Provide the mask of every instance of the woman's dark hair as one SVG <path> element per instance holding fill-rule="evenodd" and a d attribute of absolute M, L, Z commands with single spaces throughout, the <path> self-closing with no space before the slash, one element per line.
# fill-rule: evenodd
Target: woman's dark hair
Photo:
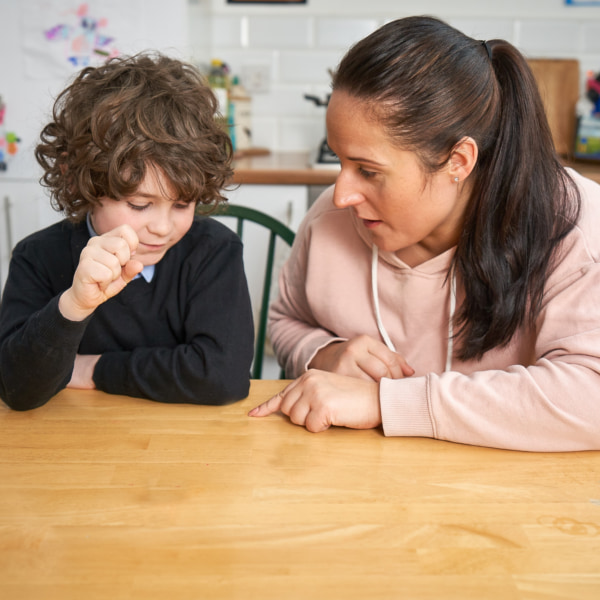
<path fill-rule="evenodd" d="M 503 40 L 480 41 L 472 39 L 438 19 L 427 17 L 410 17 L 388 23 L 352 47 L 342 60 L 333 78 L 333 90 L 340 90 L 369 103 L 373 116 L 384 127 L 395 144 L 416 153 L 427 173 L 432 174 L 446 165 L 455 146 L 467 136 L 474 139 L 480 149 L 477 164 L 470 176 L 473 186 L 452 266 L 464 285 L 465 298 L 456 316 L 460 345 L 458 356 L 463 360 L 478 358 L 492 348 L 506 345 L 518 328 L 524 325 L 532 327 L 541 310 L 546 281 L 552 269 L 557 247 L 578 220 L 581 199 L 572 181 L 558 160 L 536 82 L 525 59 L 512 45 Z"/>
<path fill-rule="evenodd" d="M 53 206 L 73 222 L 81 221 L 88 211 L 104 197 L 120 199 L 133 194 L 143 180 L 148 167 L 162 170 L 177 201 L 211 204 L 224 200 L 221 191 L 232 175 L 232 147 L 229 137 L 215 119 L 217 100 L 200 73 L 190 64 L 159 54 L 142 53 L 131 57 L 114 58 L 102 66 L 85 68 L 58 97 L 53 108 L 53 120 L 43 128 L 35 154 L 44 171 L 40 182 L 51 190 Z"/>

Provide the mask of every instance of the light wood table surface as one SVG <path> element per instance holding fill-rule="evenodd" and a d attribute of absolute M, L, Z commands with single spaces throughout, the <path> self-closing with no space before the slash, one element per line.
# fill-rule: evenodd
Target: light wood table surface
<path fill-rule="evenodd" d="M 249 399 L 224 407 L 169 405 L 103 393 L 65 390 L 40 409 L 19 414 L 0 406 L 0 598 L 7 600 L 252 599 L 268 600 L 491 599 L 600 599 L 600 452 L 541 454 L 503 451 L 422 439 L 384 438 L 380 430 L 355 431 L 338 428 L 312 435 L 278 414 L 262 419 L 247 418 L 246 412 L 281 389 L 284 381 L 254 381 Z"/>

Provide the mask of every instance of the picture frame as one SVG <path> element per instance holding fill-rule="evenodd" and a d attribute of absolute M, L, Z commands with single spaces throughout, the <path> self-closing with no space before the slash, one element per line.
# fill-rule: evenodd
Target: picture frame
<path fill-rule="evenodd" d="M 227 0 L 227 3 L 234 4 L 306 4 L 308 0 Z"/>

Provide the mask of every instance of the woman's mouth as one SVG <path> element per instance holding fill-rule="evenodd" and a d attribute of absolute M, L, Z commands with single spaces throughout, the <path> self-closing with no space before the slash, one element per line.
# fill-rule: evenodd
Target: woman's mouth
<path fill-rule="evenodd" d="M 383 222 L 380 220 L 362 219 L 362 221 L 366 228 L 371 229 L 376 227 Z"/>

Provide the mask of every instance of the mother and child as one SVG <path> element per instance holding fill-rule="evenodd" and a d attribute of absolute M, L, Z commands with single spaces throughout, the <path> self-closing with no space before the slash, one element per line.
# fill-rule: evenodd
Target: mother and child
<path fill-rule="evenodd" d="M 280 363 L 293 381 L 279 394 L 248 413 L 260 418 L 281 410 L 294 423 L 316 432 L 333 426 L 382 429 L 388 436 L 421 436 L 483 446 L 538 451 L 600 449 L 600 186 L 563 167 L 557 157 L 537 86 L 524 57 L 508 41 L 476 41 L 434 17 L 410 17 L 388 23 L 349 49 L 335 72 L 327 115 L 328 143 L 342 163 L 336 184 L 321 196 L 306 215 L 280 279 L 280 293 L 270 310 L 270 336 Z M 239 243 L 210 219 L 193 221 L 195 203 L 217 201 L 228 170 L 229 147 L 207 120 L 194 130 L 177 94 L 161 107 L 130 110 L 115 126 L 130 79 L 113 86 L 124 88 L 101 109 L 88 104 L 86 125 L 64 96 L 36 151 L 49 186 L 69 221 L 33 236 L 16 247 L 0 313 L 0 398 L 25 398 L 16 408 L 33 408 L 65 386 L 90 387 L 165 401 L 215 402 L 239 399 L 246 393 L 252 331 Z M 187 215 L 165 243 L 140 216 L 148 210 Z M 150 283 L 131 277 L 153 266 L 156 272 Z M 97 258 L 108 272 L 101 276 L 90 266 Z M 157 298 L 152 290 L 164 281 L 163 294 Z M 95 77 L 90 70 L 78 82 Z"/>

